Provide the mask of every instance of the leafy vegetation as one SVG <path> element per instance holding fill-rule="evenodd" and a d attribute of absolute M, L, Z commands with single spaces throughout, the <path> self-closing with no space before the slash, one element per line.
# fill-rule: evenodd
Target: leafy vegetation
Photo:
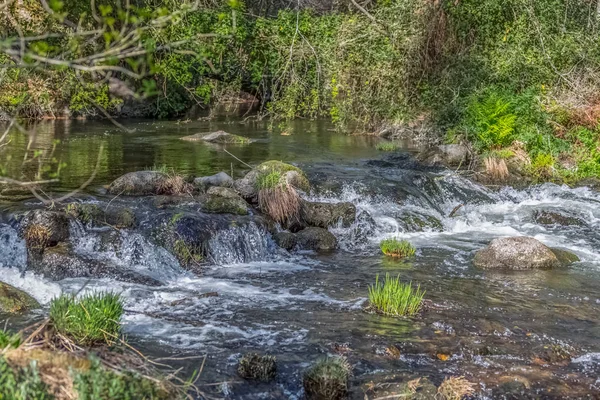
<path fill-rule="evenodd" d="M 376 149 L 380 151 L 395 151 L 399 149 L 400 147 L 397 143 L 391 142 L 381 142 L 376 145 Z"/>
<path fill-rule="evenodd" d="M 304 388 L 308 399 L 323 399 L 339 400 L 347 397 L 348 390 L 348 380 L 351 370 L 351 366 L 345 358 L 341 357 L 328 357 L 318 361 L 305 372 L 303 380 Z"/>
<path fill-rule="evenodd" d="M 403 258 L 409 257 L 414 255 L 416 251 L 415 247 L 409 242 L 405 240 L 399 240 L 395 238 L 388 238 L 381 241 L 380 246 L 382 252 L 386 255 L 394 257 Z"/>
<path fill-rule="evenodd" d="M 384 282 L 379 282 L 379 275 L 376 276 L 375 284 L 369 287 L 369 301 L 371 305 L 376 311 L 386 315 L 401 316 L 414 316 L 420 311 L 422 304 L 425 292 L 421 290 L 419 285 L 416 289 L 412 287 L 412 283 L 405 284 L 400 281 L 400 277 L 392 278 L 387 273 Z"/>
<path fill-rule="evenodd" d="M 50 307 L 50 318 L 55 329 L 73 340 L 78 344 L 88 346 L 105 343 L 112 344 L 118 339 L 121 329 L 120 321 L 123 313 L 123 305 L 120 296 L 112 293 L 94 293 L 77 298 L 71 295 L 64 294 L 52 301 Z"/>
<path fill-rule="evenodd" d="M 18 348 L 22 342 L 22 338 L 20 334 L 16 333 L 11 333 L 5 330 L 0 330 L 0 351 L 5 349 Z"/>
<path fill-rule="evenodd" d="M 49 400 L 54 398 L 49 393 L 47 387 L 41 379 L 35 363 L 33 363 L 27 367 L 23 368 L 14 368 L 10 366 L 4 357 L 0 355 L 0 399 L 21 400 Z"/>

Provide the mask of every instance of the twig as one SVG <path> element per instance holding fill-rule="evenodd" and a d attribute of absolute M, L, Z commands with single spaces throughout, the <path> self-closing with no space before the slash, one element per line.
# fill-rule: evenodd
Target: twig
<path fill-rule="evenodd" d="M 243 161 L 225 149 L 222 150 L 243 164 L 252 169 L 253 167 Z"/>

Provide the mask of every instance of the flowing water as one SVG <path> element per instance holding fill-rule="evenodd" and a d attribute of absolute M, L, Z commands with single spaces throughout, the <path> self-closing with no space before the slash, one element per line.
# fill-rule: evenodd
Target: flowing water
<path fill-rule="evenodd" d="M 71 224 L 71 237 L 78 255 L 142 273 L 161 282 L 162 286 L 148 286 L 109 279 L 66 279 L 55 283 L 26 271 L 26 250 L 11 221 L 12 212 L 36 206 L 35 200 L 0 202 L 0 279 L 27 291 L 45 305 L 58 293 L 109 289 L 122 294 L 125 300 L 124 330 L 130 341 L 147 353 L 158 356 L 207 356 L 198 386 L 212 396 L 238 399 L 303 398 L 301 371 L 325 354 L 345 354 L 353 367 L 351 397 L 358 399 L 378 397 L 373 393 L 417 377 L 426 377 L 438 386 L 446 376 L 465 376 L 477 385 L 479 398 L 600 398 L 600 193 L 588 189 L 547 184 L 520 189 L 489 190 L 451 171 L 423 168 L 414 159 L 414 150 L 407 144 L 404 150 L 386 154 L 375 151 L 376 138 L 337 134 L 327 123 L 302 121 L 270 130 L 267 123 L 242 123 L 238 120 L 190 123 L 125 121 L 126 133 L 108 123 L 73 121 L 41 124 L 30 147 L 19 133 L 13 132 L 7 170 L 14 176 L 33 177 L 41 160 L 31 158 L 37 150 L 46 150 L 45 156 L 67 164 L 54 191 L 66 191 L 80 186 L 94 170 L 100 145 L 104 148 L 96 178 L 80 198 L 93 202 L 111 201 L 102 188 L 123 173 L 163 165 L 196 177 L 224 170 L 240 178 L 248 167 L 273 158 L 296 164 L 305 171 L 316 188 L 306 198 L 325 202 L 350 201 L 358 207 L 357 221 L 350 228 L 332 228 L 340 243 L 340 250 L 325 254 L 302 252 L 289 253 L 277 248 L 268 232 L 253 222 L 232 225 L 214 235 L 208 243 L 211 262 L 199 276 L 182 269 L 173 255 L 155 243 L 145 229 L 158 215 L 146 199 L 116 199 L 134 209 L 141 222 L 138 231 L 121 231 L 108 247 L 103 241 L 104 230 Z M 547 245 L 572 251 L 582 260 L 566 268 L 549 271 L 496 272 L 477 270 L 472 264 L 473 254 L 495 237 L 524 235 L 535 237 Z M 364 312 L 369 286 L 378 274 L 390 273 L 426 289 L 427 309 L 414 319 L 391 318 Z M 247 384 L 236 375 L 236 364 L 243 353 L 254 351 L 278 356 L 278 379 L 272 384 Z M 201 143 L 179 141 L 182 136 L 219 129 L 257 140 L 248 146 L 229 146 L 225 149 Z M 380 255 L 378 241 L 392 235 L 410 240 L 417 248 L 416 258 L 401 263 Z M 553 226 L 537 224 L 532 215 L 541 210 L 562 212 L 583 219 L 583 225 Z M 180 362 L 188 373 L 200 364 L 199 360 Z M 572 354 L 550 363 L 547 354 Z M 452 217 L 448 216 L 459 204 L 465 205 Z M 23 165 L 24 153 L 31 157 Z M 202 296 L 215 291 L 219 296 Z"/>

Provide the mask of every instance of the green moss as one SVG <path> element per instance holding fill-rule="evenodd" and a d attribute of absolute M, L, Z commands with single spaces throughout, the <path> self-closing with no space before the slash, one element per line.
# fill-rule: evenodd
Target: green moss
<path fill-rule="evenodd" d="M 305 372 L 303 379 L 303 384 L 307 399 L 316 400 L 340 400 L 346 398 L 348 391 L 348 381 L 351 371 L 351 367 L 345 358 L 339 357 L 327 357 L 319 361 Z"/>
<path fill-rule="evenodd" d="M 272 171 L 267 173 L 263 173 L 258 176 L 257 183 L 257 188 L 260 190 L 265 189 L 269 189 L 285 185 L 285 179 L 282 178 L 282 174 L 278 171 Z"/>
<path fill-rule="evenodd" d="M 27 311 L 33 309 L 40 308 L 39 303 L 32 297 L 26 293 L 0 281 L 0 312 L 7 313 L 17 313 Z"/>
<path fill-rule="evenodd" d="M 414 316 L 420 311 L 425 292 L 420 290 L 420 286 L 413 290 L 412 284 L 405 284 L 400 281 L 400 277 L 392 278 L 387 273 L 384 282 L 379 282 L 379 277 L 377 274 L 375 284 L 369 287 L 369 301 L 372 308 L 383 314 L 395 316 Z"/>
<path fill-rule="evenodd" d="M 65 212 L 69 215 L 79 220 L 84 224 L 99 225 L 105 222 L 105 214 L 103 210 L 98 206 L 94 204 L 84 203 L 70 203 L 65 207 Z"/>
<path fill-rule="evenodd" d="M 111 344 L 118 340 L 121 330 L 120 322 L 123 312 L 123 305 L 120 296 L 110 293 L 93 293 L 77 299 L 71 295 L 63 295 L 51 301 L 50 308 L 50 320 L 57 331 L 71 338 L 78 344 L 88 346 L 104 343 Z"/>
<path fill-rule="evenodd" d="M 248 208 L 247 204 L 243 199 L 239 198 L 230 198 L 214 195 L 210 195 L 202 205 L 202 210 L 206 212 L 213 213 L 226 213 L 240 215 L 248 215 Z"/>
<path fill-rule="evenodd" d="M 203 254 L 202 249 L 198 248 L 194 246 L 188 246 L 184 240 L 179 239 L 174 242 L 173 247 L 173 252 L 181 264 L 185 266 L 188 266 L 201 263 L 203 260 Z"/>
<path fill-rule="evenodd" d="M 393 238 L 389 238 L 381 241 L 380 246 L 382 252 L 386 255 L 394 257 L 403 258 L 412 256 L 415 254 L 416 250 L 412 244 L 405 240 L 400 240 Z"/>

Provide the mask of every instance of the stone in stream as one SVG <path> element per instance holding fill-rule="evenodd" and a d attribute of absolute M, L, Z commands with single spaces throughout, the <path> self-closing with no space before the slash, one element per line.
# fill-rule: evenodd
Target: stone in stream
<path fill-rule="evenodd" d="M 303 221 L 307 226 L 311 226 L 325 228 L 341 223 L 342 227 L 348 227 L 354 223 L 356 219 L 356 207 L 351 203 L 347 202 L 335 203 L 315 202 L 303 201 L 301 203 L 301 217 Z"/>
<path fill-rule="evenodd" d="M 327 251 L 333 250 L 337 248 L 337 239 L 333 234 L 324 228 L 313 227 L 309 227 L 302 230 L 296 234 L 298 246 L 304 250 Z"/>
<path fill-rule="evenodd" d="M 157 171 L 138 171 L 128 173 L 118 178 L 109 185 L 108 193 L 113 195 L 140 196 L 158 194 L 169 178 L 167 174 Z"/>
<path fill-rule="evenodd" d="M 106 210 L 96 204 L 84 203 L 71 203 L 66 206 L 65 211 L 68 215 L 78 220 L 84 224 L 99 227 L 108 225 L 120 229 L 134 228 L 136 224 L 136 216 L 129 208 L 120 208 L 110 207 Z"/>
<path fill-rule="evenodd" d="M 561 249 L 555 248 L 551 248 L 552 251 L 563 266 L 566 266 L 573 263 L 581 261 L 580 260 L 580 258 L 575 254 L 569 251 Z"/>
<path fill-rule="evenodd" d="M 225 172 L 220 172 L 216 174 L 209 176 L 195 178 L 193 183 L 196 188 L 202 191 L 205 191 L 212 187 L 225 187 L 229 188 L 233 187 L 234 183 L 233 179 Z"/>
<path fill-rule="evenodd" d="M 261 175 L 273 173 L 277 173 L 281 174 L 288 184 L 299 190 L 306 192 L 310 192 L 310 184 L 304 173 L 298 168 L 292 165 L 284 163 L 280 161 L 267 161 L 256 167 L 247 173 L 245 177 L 234 182 L 234 187 L 243 198 L 251 202 L 256 202 L 258 195 L 258 181 Z"/>
<path fill-rule="evenodd" d="M 20 223 L 19 235 L 26 241 L 28 249 L 35 248 L 42 249 L 48 247 L 56 246 L 59 243 L 65 241 L 69 238 L 69 225 L 67 215 L 63 212 L 43 210 L 34 210 L 26 213 Z"/>
<path fill-rule="evenodd" d="M 480 268 L 489 269 L 526 270 L 533 269 L 549 269 L 560 267 L 561 263 L 553 251 L 542 243 L 535 239 L 530 237 L 506 237 L 504 238 L 496 238 L 484 249 L 476 253 L 474 260 L 474 265 Z"/>
<path fill-rule="evenodd" d="M 469 147 L 459 144 L 448 144 L 446 145 L 440 145 L 429 149 L 418 156 L 419 160 L 424 163 L 431 166 L 440 166 L 457 167 L 460 165 L 467 168 L 470 155 Z"/>
<path fill-rule="evenodd" d="M 202 210 L 211 213 L 227 213 L 241 215 L 247 215 L 249 212 L 247 203 L 239 194 L 232 189 L 223 187 L 211 187 L 207 192 L 207 196 L 202 205 Z"/>
<path fill-rule="evenodd" d="M 246 144 L 251 143 L 250 139 L 237 135 L 231 134 L 221 130 L 214 132 L 207 133 L 209 132 L 200 133 L 193 135 L 182 137 L 181 140 L 190 141 L 204 141 L 209 143 L 222 144 Z"/>
<path fill-rule="evenodd" d="M 289 251 L 293 250 L 296 246 L 298 242 L 298 238 L 294 233 L 286 232 L 279 232 L 274 234 L 273 238 L 276 244 L 280 247 L 284 249 Z"/>
<path fill-rule="evenodd" d="M 30 295 L 3 282 L 0 282 L 0 312 L 11 314 L 23 312 L 33 309 L 40 308 L 39 303 L 32 297 Z"/>
<path fill-rule="evenodd" d="M 536 223 L 544 225 L 550 225 L 573 226 L 584 226 L 585 222 L 581 219 L 577 217 L 569 215 L 560 212 L 541 210 L 543 211 L 534 211 L 533 217 Z"/>

